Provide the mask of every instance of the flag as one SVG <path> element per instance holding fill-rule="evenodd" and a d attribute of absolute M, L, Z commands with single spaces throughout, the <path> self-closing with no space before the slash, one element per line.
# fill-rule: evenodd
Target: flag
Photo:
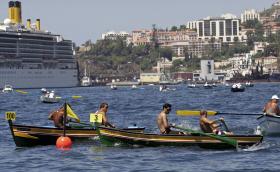
<path fill-rule="evenodd" d="M 68 104 L 67 103 L 66 108 L 67 116 L 69 117 L 77 120 L 77 122 L 81 122 L 80 121 L 79 117 L 75 114 Z"/>

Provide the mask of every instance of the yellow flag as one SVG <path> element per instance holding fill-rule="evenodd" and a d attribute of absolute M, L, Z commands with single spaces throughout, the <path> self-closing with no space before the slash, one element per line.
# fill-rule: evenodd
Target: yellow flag
<path fill-rule="evenodd" d="M 79 117 L 73 112 L 73 110 L 69 107 L 68 103 L 66 106 L 67 116 L 77 120 L 79 123 L 80 121 Z"/>

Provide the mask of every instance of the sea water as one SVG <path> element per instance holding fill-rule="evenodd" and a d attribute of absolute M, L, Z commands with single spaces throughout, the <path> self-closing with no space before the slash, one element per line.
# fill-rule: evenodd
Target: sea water
<path fill-rule="evenodd" d="M 68 151 L 57 150 L 54 145 L 46 146 L 39 146 L 28 148 L 17 148 L 14 143 L 7 122 L 4 117 L 6 111 L 15 111 L 17 115 L 16 123 L 43 126 L 52 125 L 52 121 L 47 120 L 49 112 L 60 107 L 66 101 L 71 104 L 73 109 L 84 122 L 88 122 L 90 112 L 97 112 L 100 102 L 107 102 L 109 106 L 108 117 L 110 122 L 121 128 L 133 125 L 146 127 L 146 132 L 158 133 L 156 118 L 164 103 L 172 103 L 172 110 L 169 116 L 169 122 L 194 129 L 199 129 L 199 117 L 186 117 L 176 116 L 175 111 L 179 109 L 201 109 L 214 110 L 222 112 L 249 113 L 261 113 L 264 104 L 275 94 L 280 95 L 280 83 L 259 83 L 252 87 L 246 88 L 245 92 L 231 92 L 229 87 L 219 86 L 212 89 L 196 88 L 189 88 L 185 85 L 169 86 L 176 89 L 165 92 L 160 92 L 158 86 L 141 86 L 136 89 L 129 87 L 120 87 L 116 90 L 112 90 L 108 87 L 91 87 L 63 88 L 55 89 L 56 93 L 62 98 L 61 102 L 56 104 L 45 104 L 40 102 L 40 89 L 23 90 L 28 94 L 15 92 L 10 94 L 0 94 L 0 112 L 1 116 L 0 127 L 0 171 L 123 171 L 244 171 L 280 171 L 280 137 L 264 137 L 264 141 L 259 145 L 240 150 L 211 150 L 199 148 L 194 146 L 188 147 L 141 147 L 137 146 L 127 147 L 117 144 L 113 147 L 102 146 L 96 138 L 91 139 L 87 142 L 74 142 L 72 149 Z M 222 115 L 209 118 L 224 117 L 229 129 L 235 133 L 244 134 L 253 134 L 258 124 L 257 116 Z M 71 98 L 76 95 L 82 98 Z"/>

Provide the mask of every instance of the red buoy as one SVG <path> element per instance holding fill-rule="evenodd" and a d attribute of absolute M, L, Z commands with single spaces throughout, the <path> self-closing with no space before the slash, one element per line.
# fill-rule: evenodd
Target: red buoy
<path fill-rule="evenodd" d="M 60 149 L 70 149 L 72 145 L 72 142 L 70 138 L 66 136 L 61 136 L 57 139 L 56 143 L 56 147 Z"/>

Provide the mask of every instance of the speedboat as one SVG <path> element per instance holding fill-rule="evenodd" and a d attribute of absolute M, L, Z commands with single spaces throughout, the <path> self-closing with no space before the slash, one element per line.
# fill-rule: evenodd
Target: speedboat
<path fill-rule="evenodd" d="M 239 83 L 235 84 L 233 84 L 231 88 L 231 91 L 234 92 L 244 92 L 245 91 L 245 87 L 243 86 Z"/>
<path fill-rule="evenodd" d="M 209 84 L 206 82 L 203 86 L 204 88 L 209 89 L 213 88 L 214 87 L 210 84 Z"/>
<path fill-rule="evenodd" d="M 194 84 L 188 84 L 187 87 L 190 88 L 196 88 L 196 85 Z"/>
<path fill-rule="evenodd" d="M 137 89 L 137 86 L 136 85 L 132 85 L 132 89 Z"/>
<path fill-rule="evenodd" d="M 117 86 L 112 84 L 111 87 L 112 90 L 117 90 Z"/>
<path fill-rule="evenodd" d="M 246 82 L 245 85 L 247 87 L 253 87 L 255 85 L 250 82 Z"/>
<path fill-rule="evenodd" d="M 280 116 L 277 115 L 265 114 L 263 115 L 259 117 L 258 116 L 259 126 L 260 128 L 262 133 L 266 135 L 276 135 L 280 136 Z"/>
<path fill-rule="evenodd" d="M 3 89 L 2 92 L 4 93 L 8 93 L 13 92 L 13 89 L 11 85 L 6 84 Z"/>

